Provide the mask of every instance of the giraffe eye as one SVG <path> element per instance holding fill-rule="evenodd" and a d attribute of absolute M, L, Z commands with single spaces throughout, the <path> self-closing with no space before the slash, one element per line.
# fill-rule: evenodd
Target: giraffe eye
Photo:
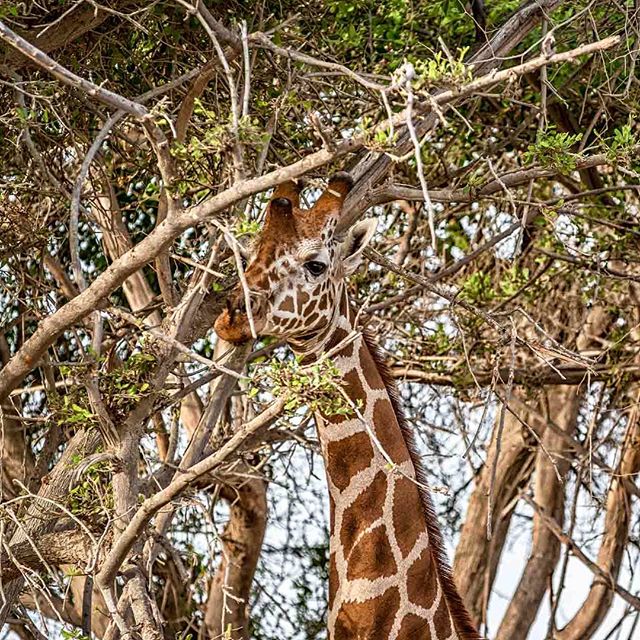
<path fill-rule="evenodd" d="M 311 275 L 316 276 L 320 276 L 326 271 L 327 267 L 325 263 L 313 260 L 304 263 L 304 267 Z"/>

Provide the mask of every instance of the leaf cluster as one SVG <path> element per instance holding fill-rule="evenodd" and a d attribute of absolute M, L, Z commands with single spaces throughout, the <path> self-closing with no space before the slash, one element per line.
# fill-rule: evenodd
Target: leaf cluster
<path fill-rule="evenodd" d="M 574 152 L 574 147 L 582 138 L 582 132 L 572 134 L 565 132 L 559 132 L 553 125 L 539 132 L 534 143 L 528 146 L 527 150 L 523 155 L 523 161 L 528 164 L 536 163 L 543 167 L 556 171 L 566 175 L 574 171 L 582 155 Z"/>
<path fill-rule="evenodd" d="M 318 412 L 326 416 L 338 415 L 347 416 L 354 414 L 353 408 L 340 392 L 343 378 L 334 363 L 328 358 L 322 359 L 315 363 L 302 365 L 299 358 L 293 358 L 281 361 L 274 359 L 266 366 L 259 370 L 259 379 L 268 380 L 274 397 L 285 395 L 290 398 L 284 408 L 289 411 L 295 411 L 305 406 L 312 412 Z M 253 396 L 257 394 L 259 388 L 255 387 L 249 395 Z"/>

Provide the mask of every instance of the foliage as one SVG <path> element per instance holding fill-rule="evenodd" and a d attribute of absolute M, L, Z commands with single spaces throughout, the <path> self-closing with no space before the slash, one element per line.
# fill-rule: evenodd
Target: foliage
<path fill-rule="evenodd" d="M 89 521 L 93 527 L 96 527 L 99 521 L 109 519 L 113 513 L 113 494 L 110 480 L 112 471 L 111 464 L 104 462 L 95 462 L 82 471 L 82 480 L 69 492 L 68 501 L 68 506 L 71 513 L 80 518 Z"/>
<path fill-rule="evenodd" d="M 330 359 L 323 359 L 308 365 L 302 365 L 299 357 L 286 360 L 273 360 L 265 367 L 259 370 L 257 378 L 267 381 L 275 397 L 286 395 L 289 399 L 284 408 L 289 411 L 294 411 L 302 407 L 307 407 L 311 413 L 318 412 L 326 416 L 341 415 L 347 416 L 353 414 L 353 409 L 340 392 L 342 385 L 340 372 Z M 259 387 L 253 387 L 249 393 L 250 397 L 257 395 Z"/>
<path fill-rule="evenodd" d="M 543 167 L 558 171 L 563 174 L 570 174 L 576 167 L 581 155 L 571 151 L 582 138 L 582 133 L 571 134 L 567 132 L 557 132 L 554 125 L 544 130 L 538 132 L 535 143 L 529 146 L 523 158 L 526 163 L 537 163 Z"/>
<path fill-rule="evenodd" d="M 468 48 L 463 48 L 458 53 L 455 58 L 438 51 L 433 58 L 426 60 L 418 60 L 415 65 L 415 70 L 417 74 L 417 78 L 416 87 L 420 89 L 428 89 L 436 85 L 442 86 L 455 85 L 460 85 L 471 80 L 472 76 L 471 69 L 463 62 L 468 52 Z"/>
<path fill-rule="evenodd" d="M 101 390 L 109 399 L 109 408 L 115 416 L 125 416 L 128 410 L 151 392 L 150 385 L 148 378 L 153 369 L 156 362 L 156 356 L 148 351 L 142 351 L 128 356 L 121 366 L 117 367 L 110 371 L 102 373 L 99 378 L 99 386 Z"/>
<path fill-rule="evenodd" d="M 91 640 L 87 636 L 83 635 L 80 630 L 76 629 L 66 630 L 68 629 L 61 629 L 61 636 L 62 640 Z"/>
<path fill-rule="evenodd" d="M 638 158 L 638 138 L 631 123 L 628 123 L 614 129 L 612 138 L 609 147 L 608 155 L 611 160 L 623 164 L 629 164 L 632 159 Z"/>
<path fill-rule="evenodd" d="M 490 274 L 481 272 L 477 272 L 470 275 L 464 282 L 459 293 L 461 298 L 470 302 L 481 305 L 490 302 L 496 297 L 496 293 L 493 287 L 492 280 Z"/>

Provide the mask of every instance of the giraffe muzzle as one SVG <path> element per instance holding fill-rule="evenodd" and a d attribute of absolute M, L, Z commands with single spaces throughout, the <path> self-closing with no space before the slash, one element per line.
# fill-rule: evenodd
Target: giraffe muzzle
<path fill-rule="evenodd" d="M 241 289 L 233 292 L 228 298 L 226 302 L 226 309 L 219 315 L 214 324 L 214 328 L 219 337 L 228 342 L 235 343 L 240 343 L 252 339 L 251 331 L 244 293 Z M 265 323 L 261 309 L 262 305 L 255 300 L 251 304 L 253 322 L 257 334 L 259 335 Z"/>

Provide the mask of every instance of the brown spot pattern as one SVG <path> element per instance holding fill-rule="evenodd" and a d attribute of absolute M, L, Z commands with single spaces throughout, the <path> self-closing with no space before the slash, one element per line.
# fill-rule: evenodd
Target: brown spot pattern
<path fill-rule="evenodd" d="M 325 421 L 330 424 L 340 424 L 344 422 L 349 421 L 353 419 L 353 414 L 334 414 L 329 416 L 325 417 Z"/>
<path fill-rule="evenodd" d="M 390 402 L 386 399 L 378 399 L 375 404 L 373 416 L 373 421 L 375 425 L 376 434 L 383 448 L 395 463 L 399 464 L 410 460 L 410 455 L 406 444 L 400 430 L 397 418 Z"/>
<path fill-rule="evenodd" d="M 427 547 L 410 567 L 407 573 L 407 593 L 410 601 L 415 604 L 427 609 L 432 606 L 437 594 L 437 586 L 435 578 L 436 571 L 429 546 Z"/>
<path fill-rule="evenodd" d="M 292 330 L 297 324 L 297 320 L 294 316 L 294 318 L 283 319 L 281 320 L 279 325 L 283 330 L 284 331 Z"/>
<path fill-rule="evenodd" d="M 346 374 L 343 378 L 345 391 L 353 401 L 362 400 L 362 405 L 361 410 L 364 411 L 366 407 L 366 401 L 367 399 L 365 391 L 357 371 L 353 370 Z"/>
<path fill-rule="evenodd" d="M 446 601 L 443 597 L 434 615 L 434 624 L 436 631 L 438 637 L 446 638 L 451 635 L 451 620 Z"/>
<path fill-rule="evenodd" d="M 422 503 L 416 485 L 409 478 L 399 477 L 396 481 L 394 490 L 393 511 L 393 525 L 397 542 L 403 557 L 407 557 L 417 541 L 420 534 L 427 530 L 422 517 L 423 510 Z"/>
<path fill-rule="evenodd" d="M 393 587 L 386 591 L 380 596 L 361 603 L 344 603 L 341 607 L 336 620 L 335 635 L 335 640 L 388 640 L 389 636 L 400 601 L 400 597 L 397 588 Z"/>
<path fill-rule="evenodd" d="M 347 579 L 352 580 L 360 578 L 372 580 L 393 575 L 397 572 L 397 567 L 384 525 L 379 525 L 359 538 L 351 553 L 347 558 Z"/>
<path fill-rule="evenodd" d="M 294 283 L 281 272 L 295 269 L 290 250 L 306 237 L 331 242 L 344 197 L 350 188 L 350 181 L 338 178 L 317 202 L 313 215 L 299 209 L 299 194 L 302 183 L 285 183 L 275 189 L 272 199 L 287 196 L 292 206 L 287 208 L 275 203 L 269 206 L 263 233 L 257 248 L 257 256 L 246 272 L 248 283 L 252 290 L 272 294 L 275 286 L 288 292 Z M 395 574 L 397 568 L 385 526 L 379 525 L 362 535 L 383 513 L 388 483 L 386 473 L 381 469 L 372 481 L 344 511 L 339 537 L 348 560 L 347 579 L 366 578 L 372 579 Z M 389 402 L 378 400 L 374 407 L 366 406 L 365 388 L 379 390 L 385 387 L 383 377 L 366 345 L 362 343 L 359 354 L 362 372 L 351 371 L 344 376 L 345 389 L 352 399 L 361 401 L 363 410 L 372 409 L 376 433 L 386 451 L 396 463 L 406 462 L 410 457 L 394 411 Z M 388 640 L 400 603 L 398 588 L 391 587 L 382 595 L 362 603 L 341 603 L 335 627 L 335 640 Z M 374 449 L 366 431 L 326 444 L 327 473 L 340 492 L 346 489 L 354 475 L 368 467 L 373 459 Z M 424 530 L 423 509 L 417 488 L 409 479 L 398 477 L 395 484 L 392 524 L 401 553 L 406 558 Z M 405 577 L 410 601 L 425 608 L 432 607 L 437 595 L 437 569 L 431 549 L 427 547 L 409 569 Z M 304 321 L 311 327 L 323 317 L 318 311 L 329 310 L 336 302 L 334 284 L 327 280 L 310 293 L 296 290 L 299 315 L 279 325 L 283 333 Z M 433 640 L 427 621 L 409 612 L 402 618 L 398 639 Z M 217 320 L 215 328 L 238 340 L 248 338 L 248 319 L 242 313 L 233 324 L 225 311 Z M 452 630 L 451 618 L 444 594 L 434 617 L 437 639 L 448 637 Z M 339 583 L 335 552 L 330 557 L 329 578 L 329 606 L 333 606 Z M 290 293 L 280 305 L 282 311 L 294 314 L 296 300 Z M 349 334 L 341 328 L 335 331 L 329 346 L 333 346 Z M 357 344 L 352 343 L 342 350 L 341 356 L 352 357 Z M 335 534 L 335 505 L 331 496 L 331 530 Z M 346 296 L 337 301 L 344 316 L 348 316 Z M 279 255 L 283 257 L 283 269 L 278 273 L 274 265 Z M 335 245 L 327 247 L 332 261 L 335 255 Z M 338 423 L 347 418 L 336 416 L 330 422 Z"/>
<path fill-rule="evenodd" d="M 350 342 L 343 346 L 340 352 L 340 357 L 351 358 L 353 355 L 354 351 L 357 341 L 352 339 Z M 364 388 L 361 383 L 359 388 L 363 389 Z M 348 335 L 345 331 L 345 336 Z"/>
<path fill-rule="evenodd" d="M 336 566 L 335 559 L 335 552 L 331 554 L 329 562 L 329 588 L 328 605 L 330 611 L 339 585 L 339 578 Z"/>
<path fill-rule="evenodd" d="M 432 640 L 429 624 L 426 620 L 414 614 L 408 613 L 403 619 L 398 635 L 398 640 Z"/>
<path fill-rule="evenodd" d="M 350 333 L 338 326 L 334 331 L 332 335 L 328 347 L 332 347 L 336 345 L 342 341 Z M 343 355 L 342 352 L 339 352 L 339 355 Z"/>
<path fill-rule="evenodd" d="M 386 474 L 380 470 L 376 475 L 371 483 L 354 501 L 343 513 L 342 526 L 340 533 L 340 541 L 346 555 L 350 552 L 359 531 L 365 529 L 382 516 L 387 486 Z"/>
<path fill-rule="evenodd" d="M 326 465 L 328 474 L 335 486 L 342 492 L 348 486 L 352 477 L 369 466 L 374 454 L 372 445 L 366 432 L 359 432 L 345 438 L 329 442 L 327 446 L 327 458 Z"/>
<path fill-rule="evenodd" d="M 294 313 L 294 301 L 292 296 L 287 296 L 281 304 L 280 303 L 280 308 L 282 311 Z"/>

